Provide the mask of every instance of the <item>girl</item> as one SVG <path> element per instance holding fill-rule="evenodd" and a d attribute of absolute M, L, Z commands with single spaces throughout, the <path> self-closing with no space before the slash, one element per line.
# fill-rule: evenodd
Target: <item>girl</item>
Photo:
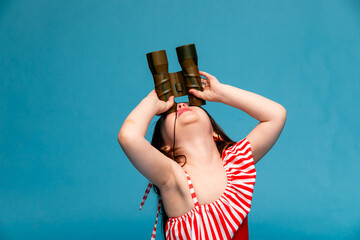
<path fill-rule="evenodd" d="M 150 181 L 147 193 L 153 183 L 160 194 L 159 205 L 163 205 L 164 232 L 166 239 L 248 239 L 247 228 L 247 215 L 250 211 L 253 189 L 255 182 L 256 173 L 254 165 L 272 148 L 281 133 L 286 121 L 286 111 L 283 106 L 271 100 L 251 92 L 228 85 L 220 83 L 217 78 L 203 71 L 199 71 L 204 89 L 202 92 L 191 88 L 189 92 L 195 96 L 207 101 L 220 102 L 241 110 L 260 121 L 254 129 L 244 138 L 237 142 L 232 142 L 202 107 L 190 106 L 186 103 L 177 104 L 177 111 L 161 117 L 156 125 L 153 138 L 152 145 L 145 139 L 146 132 L 152 118 L 165 112 L 175 103 L 173 96 L 166 102 L 159 100 L 154 90 L 149 93 L 129 115 L 124 122 L 118 134 L 118 140 L 125 153 L 136 169 Z M 155 238 L 156 224 L 151 238 Z"/>

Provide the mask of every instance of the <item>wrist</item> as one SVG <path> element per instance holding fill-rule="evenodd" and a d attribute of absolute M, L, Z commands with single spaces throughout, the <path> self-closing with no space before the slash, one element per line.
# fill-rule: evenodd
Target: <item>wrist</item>
<path fill-rule="evenodd" d="M 157 105 L 158 99 L 150 95 L 149 95 L 142 100 L 144 107 L 145 110 L 150 113 L 154 116 L 155 116 L 158 111 L 158 103 Z"/>
<path fill-rule="evenodd" d="M 224 103 L 226 96 L 226 89 L 227 85 L 225 84 L 220 83 L 216 88 L 216 92 L 217 96 L 216 102 L 219 102 Z"/>

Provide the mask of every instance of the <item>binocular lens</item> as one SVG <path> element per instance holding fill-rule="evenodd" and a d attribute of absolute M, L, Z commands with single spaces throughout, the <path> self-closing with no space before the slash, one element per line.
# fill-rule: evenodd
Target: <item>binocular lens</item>
<path fill-rule="evenodd" d="M 198 65 L 198 59 L 196 51 L 195 46 L 194 44 L 187 44 L 189 45 L 184 45 L 176 48 L 178 59 L 180 64 L 186 60 L 189 59 L 193 59 L 193 61 L 194 65 Z"/>
<path fill-rule="evenodd" d="M 201 80 L 197 64 L 198 64 L 198 59 L 195 46 L 194 44 L 187 44 L 176 48 L 177 56 L 182 69 L 183 70 L 172 74 L 168 72 L 168 63 L 165 49 L 163 50 L 152 52 L 146 54 L 149 67 L 152 73 L 154 80 L 156 92 L 160 100 L 167 101 L 172 96 L 177 97 L 189 95 L 189 105 L 196 106 L 206 105 L 205 101 L 192 95 L 188 92 L 191 88 L 203 91 Z M 175 104 L 166 114 L 176 111 L 176 104 Z"/>
<path fill-rule="evenodd" d="M 149 67 L 153 75 L 156 74 L 161 73 L 168 72 L 168 64 L 166 52 L 165 50 L 159 50 L 161 51 L 157 51 L 146 54 Z"/>

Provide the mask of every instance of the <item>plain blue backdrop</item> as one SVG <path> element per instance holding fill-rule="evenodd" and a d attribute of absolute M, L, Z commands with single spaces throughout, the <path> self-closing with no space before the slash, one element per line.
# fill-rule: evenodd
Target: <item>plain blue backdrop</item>
<path fill-rule="evenodd" d="M 127 115 L 153 88 L 153 81 L 146 59 L 146 53 L 163 49 L 167 51 L 170 72 L 180 71 L 175 49 L 179 45 L 195 43 L 199 59 L 199 69 L 210 73 L 224 83 L 259 94 L 283 105 L 287 110 L 287 121 L 282 134 L 276 144 L 256 166 L 257 175 L 249 221 L 250 239 L 360 239 L 359 121 L 360 63 L 360 0 L 266 1 L 262 0 L 216 1 L 91 1 L 87 0 L 69 1 L 42 0 L 32 1 L 0 0 L 0 239 L 8 240 L 27 239 L 149 239 L 156 216 L 156 196 L 152 192 L 142 211 L 138 209 L 148 181 L 128 162 L 117 141 L 117 134 Z M 208 102 L 205 108 L 234 140 L 242 140 L 259 122 L 242 111 L 217 103 Z M 156 116 L 146 136 L 150 140 Z M 161 240 L 161 231 L 157 235 Z"/>

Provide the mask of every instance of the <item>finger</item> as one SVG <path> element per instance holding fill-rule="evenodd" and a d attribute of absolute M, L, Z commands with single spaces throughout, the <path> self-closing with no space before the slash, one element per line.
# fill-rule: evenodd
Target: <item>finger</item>
<path fill-rule="evenodd" d="M 148 95 L 148 96 L 158 99 L 158 97 L 154 88 Z"/>
<path fill-rule="evenodd" d="M 203 76 L 206 76 L 208 83 L 209 84 L 211 85 L 212 83 L 215 84 L 219 82 L 219 80 L 214 76 L 208 73 L 202 71 L 198 71 L 201 72 Z"/>
<path fill-rule="evenodd" d="M 167 103 L 166 103 L 168 108 L 170 108 L 174 103 L 174 96 L 172 96 L 168 99 Z"/>
<path fill-rule="evenodd" d="M 203 71 L 199 71 L 200 75 L 207 77 L 205 78 L 209 78 L 214 77 L 212 75 L 208 73 Z"/>
<path fill-rule="evenodd" d="M 168 104 L 170 104 L 174 102 L 174 96 L 170 96 L 168 100 L 168 101 L 165 102 Z"/>
<path fill-rule="evenodd" d="M 195 89 L 191 89 L 188 91 L 196 97 L 203 99 L 204 97 L 204 95 L 202 91 L 199 91 Z"/>

